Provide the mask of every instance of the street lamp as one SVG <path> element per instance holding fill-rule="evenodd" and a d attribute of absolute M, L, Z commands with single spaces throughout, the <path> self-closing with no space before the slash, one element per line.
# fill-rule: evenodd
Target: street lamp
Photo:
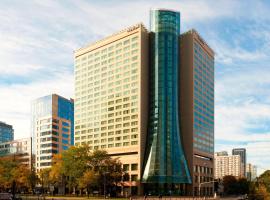
<path fill-rule="evenodd" d="M 105 172 L 103 173 L 104 177 L 104 199 L 106 199 L 106 174 L 109 174 L 109 172 Z"/>

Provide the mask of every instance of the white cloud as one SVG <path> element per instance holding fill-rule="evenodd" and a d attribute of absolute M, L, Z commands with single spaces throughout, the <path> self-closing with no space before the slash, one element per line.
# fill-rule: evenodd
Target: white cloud
<path fill-rule="evenodd" d="M 41 80 L 27 84 L 15 84 L 8 87 L 4 85 L 0 85 L 0 111 L 0 121 L 5 121 L 6 123 L 14 125 L 15 133 L 15 138 L 19 138 L 26 137 L 30 136 L 30 123 L 31 117 L 30 109 L 31 101 L 42 96 L 48 95 L 54 93 L 58 94 L 67 98 L 72 98 L 74 90 L 73 81 L 73 74 L 65 72 L 60 74 L 58 74 L 45 80 Z"/>

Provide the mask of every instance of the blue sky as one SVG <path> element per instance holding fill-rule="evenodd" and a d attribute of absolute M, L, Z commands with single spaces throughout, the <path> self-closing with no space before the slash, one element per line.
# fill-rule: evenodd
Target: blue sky
<path fill-rule="evenodd" d="M 230 150 L 234 147 L 247 147 L 248 161 L 259 166 L 259 171 L 263 171 L 263 168 L 270 168 L 270 26 L 270 1 L 250 0 L 235 1 L 226 0 L 214 1 L 210 0 L 194 1 L 189 0 L 165 1 L 159 0 L 145 1 L 141 0 L 135 1 L 83 1 L 79 0 L 73 1 L 39 1 L 1 0 L 0 6 L 0 120 L 14 125 L 16 138 L 30 137 L 30 104 L 33 99 L 51 93 L 57 93 L 68 98 L 73 96 L 73 51 L 85 45 L 136 23 L 143 22 L 148 28 L 149 24 L 149 8 L 154 7 L 172 8 L 181 12 L 181 33 L 194 27 L 216 52 L 215 111 L 215 124 L 216 150 Z"/>

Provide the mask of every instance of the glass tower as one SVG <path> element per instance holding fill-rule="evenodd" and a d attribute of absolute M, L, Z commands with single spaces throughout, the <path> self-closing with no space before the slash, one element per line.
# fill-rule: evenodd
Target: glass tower
<path fill-rule="evenodd" d="M 31 124 L 32 128 L 33 148 L 33 153 L 35 156 L 35 167 L 38 172 L 44 168 L 50 167 L 52 163 L 52 158 L 54 154 L 60 153 L 68 148 L 74 144 L 74 103 L 72 99 L 67 99 L 55 94 L 50 95 L 46 96 L 34 100 L 31 107 L 32 111 L 32 119 Z"/>
<path fill-rule="evenodd" d="M 9 125 L 5 123 L 0 121 L 0 143 L 7 142 L 13 140 L 14 140 L 14 131 L 12 125 Z"/>
<path fill-rule="evenodd" d="M 150 43 L 151 48 L 150 79 L 150 96 L 149 121 L 147 141 L 142 182 L 147 183 L 172 184 L 187 183 L 191 183 L 191 179 L 183 149 L 181 141 L 181 134 L 179 124 L 179 93 L 179 45 L 180 23 L 180 13 L 174 11 L 162 9 L 151 10 L 151 19 L 150 26 L 151 30 Z"/>

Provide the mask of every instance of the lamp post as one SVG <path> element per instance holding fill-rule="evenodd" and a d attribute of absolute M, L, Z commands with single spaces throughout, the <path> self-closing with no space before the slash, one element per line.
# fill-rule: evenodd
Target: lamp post
<path fill-rule="evenodd" d="M 103 176 L 104 174 L 104 199 L 106 199 L 106 174 L 109 174 L 109 172 L 104 172 Z"/>

